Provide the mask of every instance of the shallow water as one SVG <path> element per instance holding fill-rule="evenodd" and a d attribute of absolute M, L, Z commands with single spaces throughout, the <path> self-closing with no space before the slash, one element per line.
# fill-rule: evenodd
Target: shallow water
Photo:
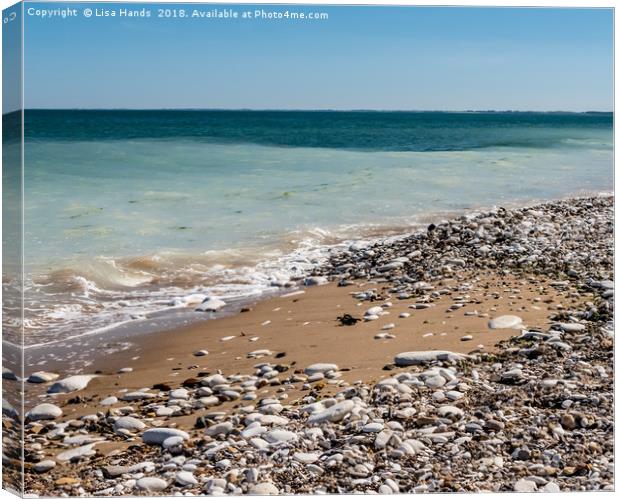
<path fill-rule="evenodd" d="M 612 115 L 396 113 L 352 113 L 144 112 L 30 111 L 26 112 L 25 183 L 25 250 L 27 285 L 26 344 L 52 341 L 141 318 L 157 310 L 182 307 L 210 294 L 227 297 L 256 296 L 277 282 L 299 276 L 327 257 L 329 248 L 347 241 L 412 230 L 430 218 L 504 204 L 516 204 L 612 190 Z"/>

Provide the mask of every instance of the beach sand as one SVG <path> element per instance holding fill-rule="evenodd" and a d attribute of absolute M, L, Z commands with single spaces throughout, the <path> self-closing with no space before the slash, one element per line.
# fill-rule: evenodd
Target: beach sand
<path fill-rule="evenodd" d="M 38 421 L 30 415 L 26 428 L 26 491 L 37 494 L 170 494 L 178 491 L 212 493 L 397 492 L 511 490 L 601 490 L 610 485 L 610 403 L 613 342 L 607 329 L 612 312 L 613 292 L 610 287 L 611 198 L 559 202 L 514 212 L 500 211 L 429 227 L 429 232 L 389 245 L 334 258 L 328 284 L 299 288 L 279 297 L 263 300 L 236 314 L 170 330 L 132 337 L 130 348 L 111 354 L 95 355 L 81 372 L 66 372 L 62 362 L 48 361 L 44 371 L 60 375 L 93 375 L 86 387 L 67 393 L 48 395 L 57 380 L 41 383 L 25 383 L 27 410 L 40 403 L 51 403 L 63 412 Z M 178 441 L 156 446 L 143 444 L 146 429 L 184 430 Z M 402 352 L 450 351 L 449 355 L 412 366 L 401 365 Z M 518 319 L 511 328 L 491 328 L 490 320 L 513 315 Z M 584 458 L 580 442 L 587 436 L 591 458 Z M 545 451 L 557 445 L 563 441 L 560 459 Z M 347 314 L 360 321 L 344 326 L 340 318 Z M 480 242 L 466 244 L 479 233 Z"/>
<path fill-rule="evenodd" d="M 186 379 L 220 372 L 227 375 L 252 373 L 257 364 L 266 361 L 290 367 L 285 375 L 303 370 L 306 366 L 320 362 L 336 364 L 340 367 L 343 381 L 373 383 L 392 374 L 383 368 L 393 364 L 395 355 L 403 351 L 444 350 L 465 353 L 476 351 L 495 351 L 497 343 L 519 333 L 520 329 L 488 329 L 489 318 L 505 315 L 518 315 L 529 328 L 543 330 L 550 326 L 549 314 L 585 302 L 588 297 L 571 295 L 574 291 L 553 288 L 548 279 L 538 277 L 522 278 L 488 271 L 483 273 L 468 272 L 433 283 L 437 289 L 445 289 L 446 293 L 429 302 L 430 308 L 417 310 L 410 308 L 418 302 L 417 298 L 391 300 L 392 306 L 385 309 L 386 314 L 373 321 L 361 321 L 351 326 L 343 326 L 337 318 L 347 313 L 360 320 L 370 305 L 355 299 L 351 294 L 374 289 L 387 298 L 389 285 L 371 281 L 341 288 L 334 283 L 306 288 L 289 296 L 268 299 L 257 303 L 246 312 L 177 329 L 137 337 L 130 349 L 111 356 L 94 358 L 88 372 L 100 374 L 79 395 L 89 403 L 69 405 L 61 421 L 91 413 L 97 406 L 98 401 L 109 396 L 122 396 L 122 390 L 133 391 L 163 383 L 177 389 Z M 28 398 L 34 400 L 45 393 L 46 385 L 27 384 Z M 299 399 L 305 393 L 292 385 L 288 398 Z M 261 389 L 261 396 L 273 395 L 279 385 Z M 45 367 L 52 372 L 62 373 L 62 366 L 51 363 Z M 258 358 L 247 355 L 260 349 L 272 352 Z M 61 404 L 73 398 L 73 393 L 56 397 Z M 375 339 L 376 334 L 392 334 L 392 339 Z M 195 418 L 190 421 L 173 419 L 186 428 Z M 339 385 L 326 385 L 327 392 L 335 392 Z M 193 354 L 201 350 L 209 351 L 208 355 L 198 357 Z M 406 319 L 398 316 L 403 312 L 411 314 Z M 124 368 L 132 368 L 131 372 L 117 373 Z M 455 310 L 449 308 L 455 304 L 463 305 Z M 463 336 L 471 336 L 472 340 L 462 341 Z M 392 329 L 381 329 L 392 324 Z"/>

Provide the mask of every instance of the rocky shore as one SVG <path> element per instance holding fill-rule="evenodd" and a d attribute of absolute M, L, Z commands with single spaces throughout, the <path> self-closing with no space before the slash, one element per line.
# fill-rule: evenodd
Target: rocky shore
<path fill-rule="evenodd" d="M 131 366 L 97 393 L 87 391 L 106 374 L 38 372 L 28 383 L 41 387 L 40 402 L 25 414 L 25 493 L 33 495 L 149 495 L 454 492 L 477 491 L 613 491 L 613 344 L 613 197 L 564 200 L 513 210 L 500 209 L 430 225 L 424 232 L 379 243 L 355 245 L 333 254 L 328 264 L 307 279 L 307 285 L 329 282 L 348 304 L 338 316 L 330 311 L 330 334 L 353 334 L 376 326 L 375 344 L 401 348 L 365 376 L 352 363 L 335 362 L 327 344 L 304 363 L 263 343 L 215 372 L 194 369 L 192 377 L 152 379 L 148 387 L 136 389 L 119 384 L 137 368 Z M 3 404 L 4 431 L 17 432 L 19 415 L 9 404 Z M 198 362 L 214 355 L 213 349 L 188 352 Z M 413 323 L 418 328 L 415 342 L 404 335 Z M 223 345 L 239 340 L 238 334 L 217 340 Z M 16 464 L 16 456 L 4 455 L 5 465 Z M 436 342 L 426 349 L 414 348 L 427 340 Z M 252 335 L 240 334 L 252 346 Z M 470 317 L 475 327 L 462 327 Z"/>

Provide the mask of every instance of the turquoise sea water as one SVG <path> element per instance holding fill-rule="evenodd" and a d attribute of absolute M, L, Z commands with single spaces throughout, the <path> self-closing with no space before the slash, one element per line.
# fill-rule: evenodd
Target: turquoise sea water
<path fill-rule="evenodd" d="M 182 307 L 208 293 L 228 297 L 258 294 L 323 260 L 330 246 L 385 234 L 410 231 L 431 218 L 504 204 L 510 205 L 613 190 L 612 115 L 606 114 L 320 112 L 170 111 L 27 111 L 25 131 L 25 241 L 29 342 L 41 343 L 143 317 L 172 305 Z"/>

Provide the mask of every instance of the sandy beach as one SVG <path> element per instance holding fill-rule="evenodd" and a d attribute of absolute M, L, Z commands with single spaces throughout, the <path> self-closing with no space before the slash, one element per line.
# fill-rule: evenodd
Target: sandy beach
<path fill-rule="evenodd" d="M 515 210 L 499 209 L 431 225 L 419 233 L 334 254 L 328 264 L 282 295 L 252 304 L 233 315 L 211 312 L 212 320 L 137 336 L 112 353 L 91 337 L 85 366 L 69 371 L 62 352 L 40 365 L 33 361 L 26 370 L 25 493 L 41 495 L 267 494 L 367 492 L 526 491 L 608 490 L 613 487 L 613 197 L 564 200 Z M 3 374 L 5 383 L 20 383 Z M 15 430 L 5 418 L 5 431 Z"/>

